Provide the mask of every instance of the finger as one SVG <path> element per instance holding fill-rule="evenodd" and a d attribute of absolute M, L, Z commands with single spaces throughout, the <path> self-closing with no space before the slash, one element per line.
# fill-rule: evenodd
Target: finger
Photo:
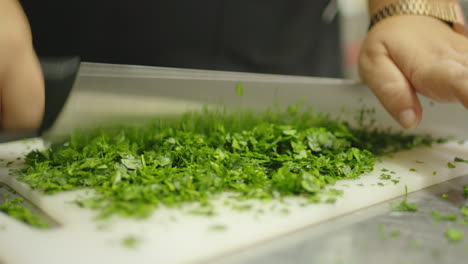
<path fill-rule="evenodd" d="M 411 75 L 411 82 L 415 90 L 421 94 L 433 100 L 440 102 L 445 102 L 447 103 L 460 101 L 456 92 L 459 88 L 465 86 L 465 80 L 468 76 L 465 68 L 454 60 L 446 58 L 436 60 L 432 60 L 421 63 L 417 70 Z"/>
<path fill-rule="evenodd" d="M 372 90 L 386 109 L 400 125 L 407 129 L 416 127 L 419 123 L 421 119 L 422 113 L 421 105 L 415 91 L 411 86 L 406 77 L 387 55 L 385 51 L 382 50 L 369 55 L 364 53 L 361 57 L 360 64 L 360 68 L 361 78 Z"/>
<path fill-rule="evenodd" d="M 13 132 L 20 131 L 33 131 L 38 129 L 41 123 L 44 110 L 44 87 L 42 74 L 38 60 L 32 48 L 19 53 L 14 62 L 9 65 L 3 76 L 2 83 L 2 93 L 0 105 L 2 109 L 1 114 L 1 125 L 4 130 Z"/>
<path fill-rule="evenodd" d="M 445 89 L 450 91 L 456 97 L 458 101 L 464 105 L 464 107 L 468 109 L 468 66 L 457 62 L 450 62 L 448 66 L 443 69 L 439 69 L 441 73 L 440 79 L 442 79 L 441 82 L 445 83 Z"/>

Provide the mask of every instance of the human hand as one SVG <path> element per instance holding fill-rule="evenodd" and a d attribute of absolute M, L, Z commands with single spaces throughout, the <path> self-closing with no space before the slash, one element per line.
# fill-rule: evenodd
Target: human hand
<path fill-rule="evenodd" d="M 468 39 L 455 31 L 442 21 L 428 16 L 402 15 L 387 18 L 379 22 L 370 30 L 361 50 L 359 66 L 361 79 L 369 86 L 389 113 L 405 128 L 413 128 L 419 123 L 422 117 L 422 110 L 417 93 L 439 102 L 460 102 L 468 109 Z"/>
<path fill-rule="evenodd" d="M 32 45 L 32 38 L 28 22 L 22 9 L 17 0 L 0 0 L 0 129 L 9 132 L 33 131 L 37 129 L 41 123 L 44 109 L 44 83 L 40 66 L 36 55 Z"/>

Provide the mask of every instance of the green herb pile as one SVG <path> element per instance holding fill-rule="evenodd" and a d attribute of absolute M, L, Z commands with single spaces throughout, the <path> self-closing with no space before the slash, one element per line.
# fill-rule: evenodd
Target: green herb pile
<path fill-rule="evenodd" d="M 44 220 L 39 216 L 35 214 L 29 209 L 23 205 L 23 201 L 24 202 L 23 198 L 15 198 L 13 199 L 9 199 L 2 203 L 0 203 L 0 212 L 3 212 L 9 215 L 34 227 L 39 228 L 48 228 L 49 226 L 48 222 Z"/>
<path fill-rule="evenodd" d="M 78 204 L 84 207 L 96 209 L 101 217 L 116 215 L 132 217 L 146 217 L 159 205 L 174 207 L 189 202 L 209 203 L 210 198 L 227 191 L 242 199 L 250 198 L 267 200 L 288 196 L 300 196 L 312 202 L 331 201 L 338 191 L 334 192 L 325 187 L 341 179 L 352 179 L 372 170 L 378 155 L 422 145 L 430 145 L 434 140 L 427 136 L 406 135 L 364 126 L 352 128 L 348 123 L 334 120 L 326 115 L 309 111 L 302 112 L 296 105 L 283 112 L 275 110 L 259 113 L 241 111 L 233 113 L 206 110 L 187 114 L 177 119 L 157 120 L 145 126 L 124 127 L 109 129 L 100 129 L 87 133 L 76 133 L 60 144 L 54 144 L 44 151 L 34 150 L 25 157 L 26 167 L 18 171 L 18 179 L 43 192 L 51 194 L 63 191 L 87 188 L 95 191 L 92 197 L 79 200 Z"/>

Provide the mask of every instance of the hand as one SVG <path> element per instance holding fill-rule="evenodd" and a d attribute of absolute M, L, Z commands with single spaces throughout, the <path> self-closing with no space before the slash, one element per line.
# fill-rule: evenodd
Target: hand
<path fill-rule="evenodd" d="M 445 23 L 435 18 L 424 16 L 402 15 L 384 19 L 374 26 L 369 33 L 363 45 L 360 56 L 360 77 L 372 90 L 390 114 L 405 128 L 413 128 L 419 123 L 422 117 L 422 109 L 416 93 L 423 95 L 439 102 L 460 102 L 468 109 L 468 38 L 454 31 Z"/>
<path fill-rule="evenodd" d="M 32 45 L 32 39 L 29 25 L 20 5 L 17 0 L 0 0 L 0 130 L 4 130 L 9 132 L 28 131 L 36 130 L 41 124 L 44 108 L 44 87 L 42 74 L 38 60 Z"/>

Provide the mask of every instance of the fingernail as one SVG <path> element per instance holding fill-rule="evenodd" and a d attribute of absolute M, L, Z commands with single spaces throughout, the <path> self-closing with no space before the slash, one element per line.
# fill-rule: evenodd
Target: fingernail
<path fill-rule="evenodd" d="M 417 123 L 416 115 L 414 110 L 412 109 L 408 109 L 401 111 L 398 116 L 400 124 L 404 127 L 409 129 L 412 128 L 416 127 Z"/>

